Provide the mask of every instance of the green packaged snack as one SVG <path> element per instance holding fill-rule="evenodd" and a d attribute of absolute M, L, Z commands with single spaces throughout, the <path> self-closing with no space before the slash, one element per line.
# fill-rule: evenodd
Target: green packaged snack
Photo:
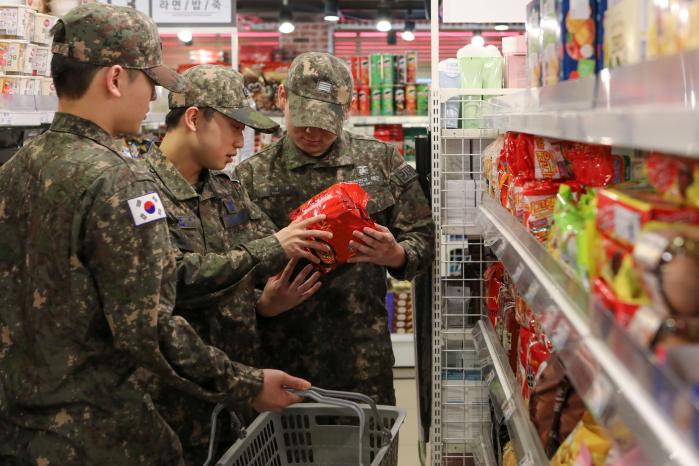
<path fill-rule="evenodd" d="M 382 97 L 381 104 L 381 114 L 385 116 L 390 116 L 394 115 L 394 89 L 392 85 L 386 85 L 381 88 Z"/>
<path fill-rule="evenodd" d="M 371 86 L 371 115 L 377 116 L 382 114 L 382 88 L 378 86 Z"/>
<path fill-rule="evenodd" d="M 417 87 L 417 115 L 428 115 L 429 93 L 429 86 L 426 84 L 419 84 Z"/>
<path fill-rule="evenodd" d="M 382 54 L 372 54 L 370 64 L 370 84 L 372 87 L 380 85 L 382 82 Z"/>

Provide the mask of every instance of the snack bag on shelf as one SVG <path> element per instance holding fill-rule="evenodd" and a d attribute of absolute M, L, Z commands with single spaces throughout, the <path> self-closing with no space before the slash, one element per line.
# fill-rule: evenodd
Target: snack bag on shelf
<path fill-rule="evenodd" d="M 626 328 L 629 326 L 640 306 L 639 304 L 626 302 L 620 300 L 610 286 L 601 278 L 599 277 L 593 280 L 592 290 L 594 295 L 598 298 L 603 306 L 610 312 L 614 314 L 615 318 L 619 324 Z"/>
<path fill-rule="evenodd" d="M 487 185 L 487 190 L 492 198 L 496 198 L 497 194 L 498 176 L 498 163 L 500 154 L 504 146 L 504 137 L 500 134 L 496 139 L 483 150 L 482 158 L 484 166 L 484 173 Z"/>
<path fill-rule="evenodd" d="M 521 389 L 525 403 L 528 403 L 529 397 L 529 385 L 527 377 L 528 358 L 528 348 L 535 336 L 533 332 L 528 328 L 519 326 L 518 330 L 519 335 L 517 349 L 517 366 L 515 372 L 517 382 Z"/>
<path fill-rule="evenodd" d="M 534 389 L 536 377 L 542 365 L 548 360 L 551 355 L 550 350 L 551 348 L 547 346 L 546 342 L 542 335 L 536 336 L 532 339 L 527 349 L 527 363 L 526 370 L 528 389 L 528 393 L 531 394 Z"/>
<path fill-rule="evenodd" d="M 607 456 L 612 445 L 612 443 L 604 429 L 598 425 L 590 413 L 586 412 L 583 416 L 581 421 L 560 447 L 552 459 L 551 466 L 605 466 Z"/>
<path fill-rule="evenodd" d="M 577 181 L 584 186 L 596 188 L 620 184 L 640 177 L 638 166 L 642 166 L 639 158 L 632 153 L 615 153 L 613 148 L 609 146 L 595 145 L 574 142 L 563 144 L 564 154 L 569 163 L 572 173 Z"/>
<path fill-rule="evenodd" d="M 641 188 L 617 188 L 600 190 L 597 194 L 597 226 L 600 231 L 626 247 L 631 248 L 637 240 L 643 226 L 652 221 L 699 225 L 699 208 L 686 207 L 664 200 L 661 195 Z"/>
<path fill-rule="evenodd" d="M 699 227 L 684 225 L 673 225 L 649 223 L 634 248 L 633 255 L 641 277 L 641 283 L 651 298 L 654 306 L 665 315 L 670 316 L 699 317 L 699 293 L 687 293 L 686 290 L 699 290 Z"/>
<path fill-rule="evenodd" d="M 615 297 L 617 302 L 639 305 L 649 304 L 648 298 L 641 286 L 640 279 L 631 252 L 628 248 L 608 237 L 601 235 L 601 248 L 599 248 L 598 272 L 612 291 Z"/>
<path fill-rule="evenodd" d="M 562 33 L 563 39 L 562 80 L 573 80 L 583 77 L 595 75 L 596 59 L 596 31 L 595 18 L 596 0 L 562 0 L 562 9 L 561 13 L 564 19 L 561 23 L 563 29 Z"/>
<path fill-rule="evenodd" d="M 499 293 L 504 281 L 504 265 L 500 262 L 496 262 L 488 267 L 484 273 L 484 277 L 486 293 L 486 309 L 494 329 L 497 325 L 498 303 Z"/>
<path fill-rule="evenodd" d="M 332 251 L 325 253 L 315 252 L 321 261 L 319 267 L 324 272 L 329 272 L 345 262 L 356 253 L 349 249 L 349 241 L 357 241 L 353 236 L 353 231 L 360 231 L 366 227 L 373 228 L 375 224 L 366 211 L 366 207 L 369 201 L 369 196 L 359 184 L 353 183 L 337 183 L 315 196 L 292 212 L 290 216 L 291 220 L 306 219 L 322 214 L 326 214 L 326 220 L 310 228 L 333 232 L 333 238 L 327 242 Z"/>
<path fill-rule="evenodd" d="M 615 0 L 614 2 L 610 2 L 604 20 L 604 30 L 605 68 L 612 68 L 639 63 L 647 58 L 648 4 L 645 0 Z"/>
<path fill-rule="evenodd" d="M 503 447 L 502 462 L 502 466 L 517 466 L 517 458 L 513 447 L 511 442 L 509 442 Z"/>
<path fill-rule="evenodd" d="M 545 451 L 549 458 L 553 456 L 563 442 L 573 430 L 581 419 L 585 411 L 585 405 L 566 376 L 565 369 L 560 361 L 556 356 L 552 356 L 541 365 L 535 378 L 534 385 L 530 395 L 529 410 L 530 416 L 540 438 Z"/>
<path fill-rule="evenodd" d="M 660 154 L 653 152 L 647 157 L 646 166 L 646 175 L 650 183 L 662 196 L 665 200 L 678 204 L 699 208 L 699 162 L 692 160 Z"/>
<path fill-rule="evenodd" d="M 699 37 L 696 33 L 699 27 L 699 3 L 693 0 L 670 0 L 662 2 L 649 2 L 648 19 L 648 58 L 654 58 L 678 53 L 687 50 L 699 48 Z"/>
<path fill-rule="evenodd" d="M 581 210 L 578 206 L 575 193 L 569 184 L 564 183 L 560 185 L 554 208 L 553 217 L 554 220 L 549 237 L 548 244 L 548 248 L 555 257 L 568 266 L 577 274 L 579 269 L 578 257 L 579 259 L 578 236 L 584 231 L 584 219 Z"/>
<path fill-rule="evenodd" d="M 530 181 L 525 183 L 521 191 L 521 199 L 516 204 L 519 212 L 518 219 L 521 214 L 521 220 L 529 232 L 533 234 L 540 242 L 546 242 L 552 223 L 556 197 L 560 184 L 547 180 L 542 181 Z"/>
<path fill-rule="evenodd" d="M 581 233 L 577 237 L 578 259 L 578 273 L 587 289 L 589 289 L 591 281 L 597 276 L 596 250 L 598 250 L 601 239 L 596 225 L 597 215 L 597 202 L 596 193 L 591 190 L 582 195 L 578 204 L 583 220 L 583 228 Z"/>
<path fill-rule="evenodd" d="M 531 307 L 529 306 L 521 295 L 517 295 L 515 299 L 515 307 L 516 319 L 519 325 L 522 326 L 528 327 L 532 321 L 535 317 L 534 313 Z"/>

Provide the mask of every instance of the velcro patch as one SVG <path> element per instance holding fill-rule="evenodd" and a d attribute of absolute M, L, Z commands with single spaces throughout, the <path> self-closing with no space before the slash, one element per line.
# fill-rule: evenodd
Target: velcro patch
<path fill-rule="evenodd" d="M 127 201 L 135 226 L 138 226 L 166 218 L 166 213 L 159 196 L 157 193 L 149 193 Z"/>
<path fill-rule="evenodd" d="M 249 220 L 249 213 L 246 209 L 236 214 L 222 216 L 222 219 L 225 226 L 230 227 L 238 225 L 245 223 Z"/>
<path fill-rule="evenodd" d="M 183 216 L 179 217 L 176 217 L 178 224 L 178 226 L 182 229 L 194 229 L 196 228 L 196 224 L 195 217 L 193 216 Z"/>
<path fill-rule="evenodd" d="M 268 186 L 264 187 L 256 188 L 255 192 L 257 197 L 264 198 L 264 197 L 283 196 L 292 195 L 297 193 L 296 188 L 292 186 L 280 186 L 277 185 L 273 186 Z"/>
<path fill-rule="evenodd" d="M 416 170 L 411 166 L 409 164 L 405 163 L 392 174 L 397 178 L 397 179 L 401 185 L 406 185 L 414 180 L 418 178 L 418 174 Z"/>
<path fill-rule="evenodd" d="M 324 81 L 319 81 L 317 86 L 317 90 L 321 92 L 323 92 L 329 94 L 332 92 L 332 84 L 328 82 Z"/>

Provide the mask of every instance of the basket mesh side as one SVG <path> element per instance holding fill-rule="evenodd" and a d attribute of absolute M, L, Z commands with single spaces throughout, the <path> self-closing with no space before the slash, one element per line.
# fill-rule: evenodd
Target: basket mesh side
<path fill-rule="evenodd" d="M 262 430 L 258 431 L 231 466 L 283 466 L 279 453 L 280 449 L 275 434 L 275 427 L 273 422 L 269 422 Z"/>
<path fill-rule="evenodd" d="M 313 464 L 314 460 L 313 444 L 310 429 L 310 420 L 308 415 L 304 414 L 282 414 L 280 419 L 283 430 L 284 448 L 286 455 L 287 464 L 300 464 L 304 465 Z"/>

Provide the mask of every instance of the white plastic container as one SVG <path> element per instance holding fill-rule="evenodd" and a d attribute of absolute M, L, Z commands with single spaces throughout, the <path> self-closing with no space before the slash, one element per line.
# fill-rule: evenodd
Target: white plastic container
<path fill-rule="evenodd" d="M 52 78 L 42 77 L 44 78 L 40 78 L 40 94 L 38 95 L 45 96 L 55 96 L 56 94 L 55 86 Z"/>
<path fill-rule="evenodd" d="M 50 33 L 51 28 L 54 26 L 58 18 L 51 15 L 36 13 L 35 18 L 34 32 L 32 42 L 43 45 L 51 45 L 52 37 Z"/>
<path fill-rule="evenodd" d="M 502 40 L 502 50 L 505 57 L 505 87 L 510 88 L 524 88 L 528 87 L 529 80 L 527 77 L 527 48 L 526 35 L 504 37 Z"/>
<path fill-rule="evenodd" d="M 24 40 L 32 40 L 34 36 L 35 17 L 35 12 L 31 9 L 23 5 L 3 5 L 0 5 L 0 37 L 4 38 Z"/>
<path fill-rule="evenodd" d="M 458 61 L 453 58 L 444 60 L 439 63 L 439 82 L 440 88 L 459 88 L 461 83 Z M 455 129 L 459 127 L 459 112 L 460 108 L 459 101 L 459 97 L 451 98 L 445 105 L 444 128 Z"/>
<path fill-rule="evenodd" d="M 27 42 L 18 40 L 0 39 L 0 73 L 8 75 L 18 75 L 24 73 L 26 64 L 25 61 L 25 53 Z"/>
<path fill-rule="evenodd" d="M 38 46 L 34 44 L 28 43 L 25 46 L 23 63 L 22 74 L 32 76 L 34 67 L 33 65 L 36 53 Z"/>

